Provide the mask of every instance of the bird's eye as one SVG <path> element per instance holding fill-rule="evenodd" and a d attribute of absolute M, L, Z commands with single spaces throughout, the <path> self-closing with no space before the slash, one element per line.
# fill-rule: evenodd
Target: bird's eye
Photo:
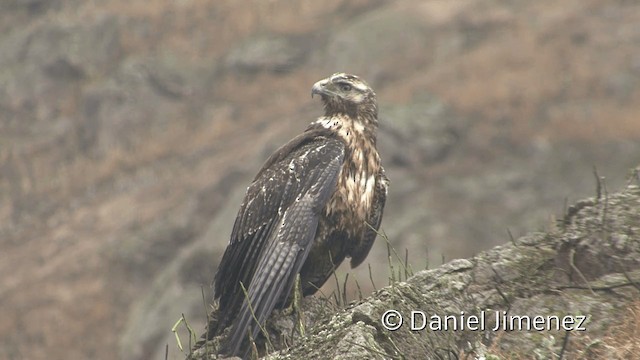
<path fill-rule="evenodd" d="M 347 92 L 351 90 L 352 88 L 352 86 L 346 83 L 342 83 L 341 85 L 340 83 L 340 89 L 343 91 Z"/>

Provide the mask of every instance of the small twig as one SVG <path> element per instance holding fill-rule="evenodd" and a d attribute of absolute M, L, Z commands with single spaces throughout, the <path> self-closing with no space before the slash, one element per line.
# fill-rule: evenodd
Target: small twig
<path fill-rule="evenodd" d="M 490 265 L 490 267 L 497 279 L 500 283 L 504 283 L 504 281 L 502 277 L 493 266 L 494 265 Z"/>
<path fill-rule="evenodd" d="M 563 213 L 562 225 L 562 229 L 565 230 L 566 230 L 568 223 L 569 219 L 568 208 L 568 199 L 565 195 L 563 203 L 563 210 L 562 215 Z"/>
<path fill-rule="evenodd" d="M 559 354 L 558 359 L 561 360 L 564 358 L 564 354 L 567 347 L 570 334 L 570 331 L 565 331 L 565 338 L 564 336 L 562 347 Z"/>
<path fill-rule="evenodd" d="M 336 284 L 335 288 L 336 286 L 337 296 L 334 291 L 334 293 L 336 304 L 339 307 L 343 307 L 343 305 L 341 305 L 341 302 L 342 296 L 340 292 L 340 285 L 338 277 L 335 270 L 336 270 L 335 265 L 332 273 Z M 333 265 L 334 264 L 331 252 L 329 251 L 328 256 L 329 254 L 330 261 Z"/>
<path fill-rule="evenodd" d="M 405 267 L 404 269 L 405 281 L 407 280 L 409 276 L 408 265 L 409 261 L 408 260 L 408 250 L 409 249 L 405 248 L 405 262 L 404 260 Z"/>
<path fill-rule="evenodd" d="M 205 287 L 201 285 L 201 292 L 203 303 L 203 304 L 207 319 L 207 325 L 210 321 L 210 317 L 209 312 L 207 306 L 206 298 L 204 288 Z"/>
<path fill-rule="evenodd" d="M 325 299 L 329 301 L 330 295 L 329 297 L 318 287 L 314 284 L 310 282 L 308 282 L 308 285 L 312 286 L 316 291 L 320 292 L 321 296 Z"/>
<path fill-rule="evenodd" d="M 511 306 L 511 304 L 509 300 L 505 295 L 500 289 L 498 285 L 496 284 L 494 287 L 498 293 L 505 302 L 507 304 L 507 308 L 506 313 L 509 313 Z"/>
<path fill-rule="evenodd" d="M 207 307 L 206 297 L 205 295 L 204 286 L 201 285 L 201 292 L 203 303 L 204 308 L 207 321 L 206 326 L 206 331 L 204 335 L 205 339 L 209 337 L 208 335 L 212 329 L 208 329 L 211 324 L 210 313 L 208 308 Z"/>
<path fill-rule="evenodd" d="M 428 270 L 429 268 L 429 247 L 427 246 L 425 250 L 426 251 L 425 258 L 425 270 Z"/>
<path fill-rule="evenodd" d="M 605 196 L 603 213 L 601 223 L 602 221 L 602 226 L 603 230 L 605 233 L 605 240 L 609 240 L 609 235 L 607 223 L 608 209 L 608 191 L 606 185 L 605 179 L 604 178 L 602 179 L 604 191 Z"/>
<path fill-rule="evenodd" d="M 403 260 L 399 255 L 395 249 L 391 244 L 388 237 L 384 231 L 384 230 L 377 231 L 374 227 L 367 223 L 366 223 L 369 228 L 371 229 L 384 239 L 387 245 L 388 256 L 390 265 L 391 265 L 391 252 L 393 252 L 393 254 L 402 266 L 404 270 L 410 272 L 412 276 L 412 270 L 411 270 L 407 268 L 407 264 L 403 263 Z M 392 266 L 391 267 L 391 273 L 394 274 L 395 272 Z"/>
<path fill-rule="evenodd" d="M 593 165 L 593 174 L 596 180 L 596 196 L 597 200 L 600 200 L 601 198 L 601 189 L 602 191 L 601 183 L 601 179 L 597 171 L 597 169 L 595 165 Z"/>
<path fill-rule="evenodd" d="M 638 290 L 640 291 L 640 282 L 635 282 L 633 281 L 625 270 L 622 270 L 622 272 L 625 277 L 629 282 L 631 284 Z"/>
<path fill-rule="evenodd" d="M 395 273 L 394 269 L 391 254 L 390 245 L 387 241 L 387 249 L 388 257 L 387 255 L 388 260 L 388 264 L 390 272 L 389 285 L 393 285 L 395 282 Z"/>
<path fill-rule="evenodd" d="M 337 295 L 335 291 L 334 293 L 336 304 L 339 307 L 343 307 L 344 305 L 342 302 L 343 295 L 341 293 L 341 289 L 338 277 L 334 270 L 333 275 L 335 280 L 336 286 Z"/>
<path fill-rule="evenodd" d="M 607 286 L 589 286 L 571 285 L 559 286 L 554 289 L 557 290 L 574 289 L 581 290 L 589 290 L 593 293 L 595 291 L 608 291 L 623 287 L 630 286 L 637 286 L 632 282 L 627 282 L 629 283 L 624 283 Z"/>
<path fill-rule="evenodd" d="M 518 246 L 517 243 L 516 243 L 512 233 L 510 229 L 508 228 L 507 227 L 507 232 L 511 243 L 516 247 Z"/>
<path fill-rule="evenodd" d="M 357 279 L 355 279 L 355 281 L 356 287 L 358 292 L 359 300 L 362 300 L 363 298 L 362 291 Z"/>
<path fill-rule="evenodd" d="M 185 325 L 187 328 L 189 332 L 189 353 L 191 353 L 191 349 L 193 348 L 193 343 L 197 342 L 196 341 L 196 337 L 195 332 L 194 333 L 188 324 L 187 325 L 186 318 L 185 321 Z M 185 318 L 185 316 L 184 317 L 184 313 L 182 313 L 182 317 Z"/>
<path fill-rule="evenodd" d="M 408 262 L 408 251 L 406 248 L 406 254 L 404 263 L 403 261 L 399 256 L 398 254 L 392 246 L 392 250 L 398 259 L 400 263 L 401 264 L 405 274 L 405 280 L 408 278 L 406 275 L 413 276 L 413 271 L 411 266 Z"/>
<path fill-rule="evenodd" d="M 404 359 L 406 358 L 402 353 L 402 352 L 389 335 L 387 335 L 387 332 L 383 332 L 383 334 L 386 338 L 388 342 L 392 345 L 394 351 L 400 359 Z"/>
<path fill-rule="evenodd" d="M 369 262 L 368 264 L 369 278 L 371 282 L 372 286 L 375 292 L 377 289 L 374 282 L 372 274 L 371 264 Z"/>
<path fill-rule="evenodd" d="M 572 269 L 577 272 L 579 276 L 580 276 L 587 286 L 591 291 L 594 296 L 596 294 L 595 293 L 588 281 L 581 271 L 576 266 L 574 261 L 575 257 L 575 250 L 573 247 L 570 251 L 569 259 L 569 263 Z"/>
<path fill-rule="evenodd" d="M 346 307 L 347 301 L 347 285 L 349 274 L 350 273 L 346 273 L 344 282 L 343 283 L 343 288 L 342 293 L 343 299 L 343 303 Z"/>

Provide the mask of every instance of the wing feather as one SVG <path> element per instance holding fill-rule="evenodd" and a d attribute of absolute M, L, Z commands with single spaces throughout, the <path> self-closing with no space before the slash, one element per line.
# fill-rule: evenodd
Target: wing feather
<path fill-rule="evenodd" d="M 297 146 L 285 145 L 284 149 L 289 153 L 268 160 L 268 168 L 263 168 L 250 187 L 236 219 L 230 242 L 221 262 L 215 280 L 215 296 L 220 299 L 220 311 L 223 320 L 219 323 L 220 330 L 233 323 L 233 328 L 223 348 L 223 353 L 238 354 L 247 334 L 256 337 L 260 329 L 255 320 L 263 324 L 277 304 L 284 301 L 291 291 L 295 278 L 307 256 L 316 232 L 321 211 L 334 191 L 344 158 L 344 144 L 336 138 L 314 136 L 307 141 L 293 140 L 298 142 Z M 246 287 L 251 305 L 246 301 L 240 282 Z"/>

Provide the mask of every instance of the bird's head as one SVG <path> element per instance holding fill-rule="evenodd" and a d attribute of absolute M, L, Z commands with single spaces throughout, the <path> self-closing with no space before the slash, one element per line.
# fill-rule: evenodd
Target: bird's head
<path fill-rule="evenodd" d="M 377 106 L 376 95 L 366 82 L 354 75 L 342 73 L 336 73 L 329 77 L 315 83 L 312 88 L 312 97 L 316 94 L 321 96 L 327 116 L 339 113 L 343 113 L 353 117 L 358 117 L 363 116 L 377 118 Z"/>

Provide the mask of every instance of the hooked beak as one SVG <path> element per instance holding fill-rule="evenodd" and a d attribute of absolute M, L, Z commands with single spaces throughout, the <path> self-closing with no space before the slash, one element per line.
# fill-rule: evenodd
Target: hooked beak
<path fill-rule="evenodd" d="M 329 82 L 329 80 L 328 79 L 324 79 L 315 83 L 312 88 L 311 95 L 312 99 L 315 94 L 321 95 L 327 95 L 328 93 L 326 87 L 326 86 Z"/>

